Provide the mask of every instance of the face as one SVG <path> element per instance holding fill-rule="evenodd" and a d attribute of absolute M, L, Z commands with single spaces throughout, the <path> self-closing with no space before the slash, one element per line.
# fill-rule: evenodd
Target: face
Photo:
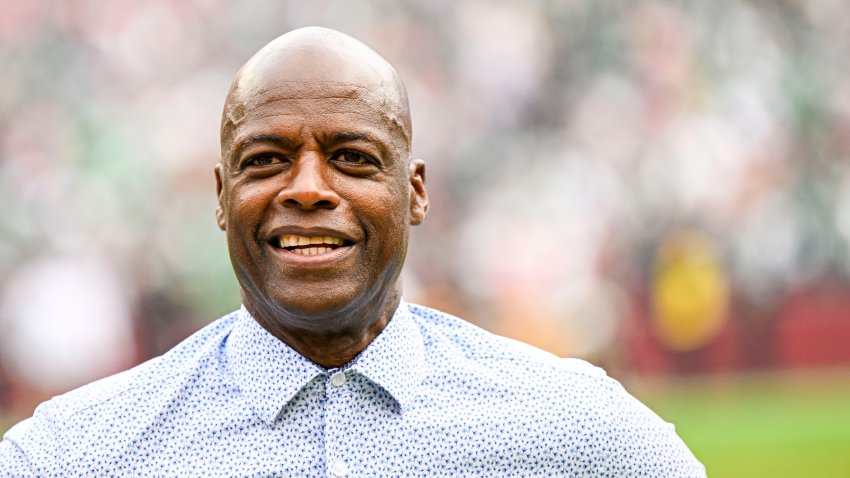
<path fill-rule="evenodd" d="M 357 82 L 275 81 L 246 92 L 229 107 L 234 119 L 226 130 L 221 164 L 216 167 L 219 201 L 217 216 L 220 227 L 226 232 L 231 259 L 242 289 L 244 304 L 256 316 L 274 317 L 294 328 L 309 330 L 348 326 L 338 318 L 365 311 L 399 293 L 399 276 L 406 253 L 410 225 L 423 221 L 428 203 L 424 188 L 424 165 L 420 160 L 410 161 L 407 137 L 382 109 L 385 99 Z"/>

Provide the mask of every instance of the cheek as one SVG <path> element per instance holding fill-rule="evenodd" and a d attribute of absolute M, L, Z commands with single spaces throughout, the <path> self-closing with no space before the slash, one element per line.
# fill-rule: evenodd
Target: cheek
<path fill-rule="evenodd" d="M 370 222 L 379 227 L 383 224 L 393 224 L 404 220 L 408 212 L 408 203 L 407 190 L 398 181 L 374 182 L 366 185 L 362 183 L 340 185 L 339 191 L 347 191 L 346 197 L 354 208 L 370 218 Z"/>
<path fill-rule="evenodd" d="M 394 184 L 387 187 L 373 189 L 367 194 L 359 195 L 356 200 L 357 207 L 360 211 L 367 228 L 377 240 L 372 242 L 381 249 L 377 252 L 384 257 L 399 255 L 399 250 L 403 250 L 407 232 L 409 210 L 407 192 Z"/>
<path fill-rule="evenodd" d="M 236 252 L 243 258 L 256 255 L 256 240 L 264 214 L 276 194 L 268 188 L 258 187 L 254 185 L 247 185 L 242 187 L 235 187 L 231 190 L 227 218 L 229 226 L 227 230 L 228 239 L 232 252 Z"/>
<path fill-rule="evenodd" d="M 273 188 L 260 185 L 250 184 L 252 185 L 241 185 L 233 188 L 230 195 L 230 218 L 235 221 L 242 222 L 253 219 L 254 220 L 261 215 L 276 194 Z"/>

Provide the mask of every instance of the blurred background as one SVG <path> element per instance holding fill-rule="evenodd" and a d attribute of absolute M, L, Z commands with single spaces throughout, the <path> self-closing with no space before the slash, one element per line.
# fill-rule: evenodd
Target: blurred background
<path fill-rule="evenodd" d="M 29 415 L 38 402 L 161 353 L 194 331 L 240 305 L 223 236 L 214 223 L 215 194 L 212 167 L 219 158 L 218 129 L 221 106 L 234 72 L 261 46 L 286 30 L 307 25 L 331 26 L 365 41 L 395 65 L 408 85 L 414 121 L 414 154 L 426 160 L 432 208 L 427 222 L 415 230 L 405 278 L 405 298 L 451 312 L 495 332 L 529 342 L 560 355 L 581 357 L 601 366 L 676 427 L 712 476 L 850 476 L 850 3 L 842 0 L 596 1 L 250 1 L 200 0 L 32 1 L 0 0 L 0 337 L 0 431 Z"/>

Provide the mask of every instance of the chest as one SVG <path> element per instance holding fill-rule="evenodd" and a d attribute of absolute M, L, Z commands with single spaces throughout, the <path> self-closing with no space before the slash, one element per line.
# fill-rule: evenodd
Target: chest
<path fill-rule="evenodd" d="M 364 381 L 353 380 L 340 386 L 319 383 L 306 387 L 287 402 L 273 424 L 259 418 L 245 397 L 235 397 L 218 408 L 201 410 L 180 404 L 167 408 L 151 422 L 129 435 L 133 438 L 112 445 L 110 456 L 79 460 L 89 471 L 124 476 L 241 476 L 248 477 L 303 476 L 307 477 L 346 476 L 580 476 L 589 459 L 591 430 L 600 428 L 591 417 L 565 414 L 564 409 L 541 397 L 489 390 L 465 393 L 462 388 L 434 389 L 420 395 L 403 408 L 388 392 Z"/>

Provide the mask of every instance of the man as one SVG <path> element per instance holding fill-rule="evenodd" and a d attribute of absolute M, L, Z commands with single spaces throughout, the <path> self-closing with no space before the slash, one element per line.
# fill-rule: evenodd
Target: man
<path fill-rule="evenodd" d="M 409 226 L 421 223 L 428 212 L 424 162 L 410 157 L 411 123 L 405 90 L 397 73 L 382 57 L 358 41 L 330 29 L 306 28 L 283 35 L 259 51 L 239 72 L 226 99 L 221 127 L 222 157 L 215 170 L 219 201 L 216 213 L 241 288 L 243 307 L 198 332 L 162 357 L 46 402 L 30 418 L 10 430 L 0 446 L 0 462 L 6 476 L 495 476 L 704 476 L 704 470 L 671 428 L 598 369 L 578 360 L 561 359 L 521 344 L 492 335 L 447 314 L 402 301 L 400 277 L 408 242 Z"/>

